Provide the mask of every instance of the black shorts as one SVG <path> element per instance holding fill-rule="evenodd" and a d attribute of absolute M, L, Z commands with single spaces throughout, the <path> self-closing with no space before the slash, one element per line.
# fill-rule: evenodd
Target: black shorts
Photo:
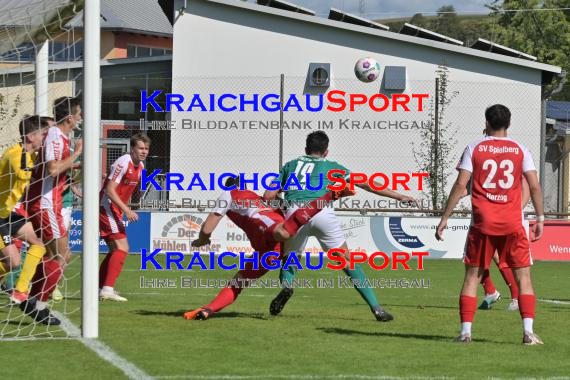
<path fill-rule="evenodd" d="M 27 223 L 27 219 L 21 215 L 17 213 L 12 211 L 7 218 L 0 218 L 0 239 L 1 237 L 0 245 L 0 249 L 1 249 L 12 244 L 12 237 L 15 237 L 17 232 L 21 228 Z"/>

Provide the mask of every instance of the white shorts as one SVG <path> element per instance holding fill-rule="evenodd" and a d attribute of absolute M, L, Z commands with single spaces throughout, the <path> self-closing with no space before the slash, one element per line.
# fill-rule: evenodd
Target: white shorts
<path fill-rule="evenodd" d="M 284 243 L 284 254 L 287 255 L 291 252 L 297 252 L 297 254 L 304 252 L 305 247 L 310 236 L 314 236 L 319 242 L 324 251 L 336 248 L 340 248 L 346 241 L 340 224 L 332 208 L 325 208 L 311 219 L 307 224 L 300 228 L 298 232 L 295 236 Z M 290 208 L 285 212 L 286 220 L 298 208 Z"/>
<path fill-rule="evenodd" d="M 67 207 L 63 208 L 61 213 L 63 217 L 63 221 L 65 229 L 68 231 L 69 231 L 71 224 L 71 220 L 72 208 L 70 207 Z"/>

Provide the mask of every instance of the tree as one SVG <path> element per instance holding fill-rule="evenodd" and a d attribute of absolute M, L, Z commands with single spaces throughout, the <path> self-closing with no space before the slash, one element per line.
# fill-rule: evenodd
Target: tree
<path fill-rule="evenodd" d="M 538 62 L 561 66 L 567 73 L 570 69 L 570 17 L 568 11 L 556 10 L 540 10 L 558 8 L 568 2 L 559 0 L 505 0 L 501 2 L 495 0 L 489 7 L 497 21 L 496 34 L 493 40 L 498 43 L 537 57 Z M 570 86 L 566 86 L 556 98 L 570 100 Z M 531 9 L 531 11 L 505 12 L 509 10 L 524 10 Z"/>
<path fill-rule="evenodd" d="M 436 99 L 431 99 L 430 104 L 429 119 L 430 128 L 421 130 L 419 144 L 412 143 L 412 151 L 418 172 L 430 174 L 427 183 L 427 195 L 434 209 L 442 209 L 447 199 L 445 186 L 453 171 L 453 162 L 455 158 L 452 153 L 457 143 L 456 137 L 457 129 L 453 127 L 451 122 L 446 123 L 445 118 L 447 108 L 459 92 L 449 92 L 449 68 L 443 63 L 436 71 L 437 80 Z"/>
<path fill-rule="evenodd" d="M 409 22 L 409 23 L 423 28 L 427 27 L 428 23 L 427 19 L 420 13 L 417 13 L 413 15 Z"/>
<path fill-rule="evenodd" d="M 437 15 L 434 27 L 434 31 L 445 35 L 449 35 L 455 31 L 458 26 L 458 22 L 457 15 L 455 9 L 453 5 L 444 5 L 437 10 Z"/>

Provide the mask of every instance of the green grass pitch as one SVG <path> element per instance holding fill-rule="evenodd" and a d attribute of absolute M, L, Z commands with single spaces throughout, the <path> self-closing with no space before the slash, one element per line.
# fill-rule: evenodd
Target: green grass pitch
<path fill-rule="evenodd" d="M 458 296 L 463 274 L 463 264 L 458 260 L 426 260 L 424 271 L 375 271 L 365 268 L 370 277 L 430 279 L 430 289 L 376 289 L 378 300 L 396 317 L 392 323 L 378 323 L 354 288 L 298 289 L 279 317 L 271 317 L 267 309 L 278 289 L 246 289 L 236 303 L 207 321 L 187 321 L 182 318 L 183 312 L 204 305 L 217 293 L 217 289 L 181 289 L 180 276 L 199 278 L 228 278 L 234 274 L 222 271 L 140 271 L 140 257 L 129 256 L 117 287 L 129 300 L 128 304 L 100 303 L 100 339 L 117 353 L 153 377 L 169 379 L 369 379 L 399 377 L 500 378 L 529 377 L 558 377 L 570 375 L 570 294 L 568 290 L 570 263 L 540 262 L 533 267 L 533 278 L 538 299 L 535 331 L 546 341 L 544 346 L 523 347 L 520 316 L 505 310 L 509 300 L 508 290 L 495 267 L 491 274 L 504 299 L 489 311 L 478 311 L 473 328 L 474 342 L 468 345 L 451 343 L 459 331 Z M 76 339 L 42 339 L 32 341 L 0 342 L 0 347 L 7 361 L 1 372 L 2 378 L 63 379 L 106 379 L 125 378 L 121 371 L 101 359 Z M 140 275 L 149 278 L 177 278 L 178 289 L 140 289 Z M 342 273 L 325 269 L 320 271 L 301 271 L 298 278 L 312 278 L 313 287 L 318 278 L 337 279 Z M 55 306 L 55 310 L 71 310 L 79 306 L 78 294 Z M 23 320 L 12 309 L 9 326 L 25 328 Z M 69 281 L 67 291 L 80 289 L 78 276 Z M 79 270 L 80 264 L 78 259 L 68 269 L 68 275 Z M 79 325 L 80 312 L 68 315 L 72 321 Z M 0 307 L 0 320 L 6 320 L 8 308 Z M 268 278 L 277 278 L 277 271 L 272 271 Z M 1 304 L 5 305 L 6 297 L 2 295 Z"/>

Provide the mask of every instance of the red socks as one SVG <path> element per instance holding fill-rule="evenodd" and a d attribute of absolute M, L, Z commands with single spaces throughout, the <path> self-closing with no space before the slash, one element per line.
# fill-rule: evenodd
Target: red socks
<path fill-rule="evenodd" d="M 114 287 L 116 280 L 119 276 L 122 270 L 126 257 L 128 253 L 122 250 L 115 250 L 107 254 L 105 258 L 101 264 L 99 276 L 99 286 L 100 288 L 104 286 Z"/>
<path fill-rule="evenodd" d="M 459 305 L 460 307 L 460 314 L 461 322 L 472 322 L 477 308 L 477 297 L 473 297 L 462 295 L 460 295 Z"/>
<path fill-rule="evenodd" d="M 231 285 L 223 288 L 213 301 L 204 307 L 216 312 L 225 308 L 235 302 L 239 295 L 243 289 L 240 285 L 246 284 L 245 280 L 252 279 L 256 279 L 261 277 L 269 271 L 260 265 L 259 270 L 254 270 L 252 263 L 247 263 L 245 268 L 239 272 L 244 280 L 233 279 L 230 281 L 237 281 L 238 287 Z M 276 258 L 278 257 L 272 256 L 270 258 Z"/>
<path fill-rule="evenodd" d="M 520 314 L 522 318 L 530 318 L 534 319 L 535 317 L 536 299 L 536 295 L 522 294 L 518 296 L 519 304 L 519 308 Z"/>
<path fill-rule="evenodd" d="M 500 271 L 503 278 L 505 282 L 508 286 L 510 290 L 511 294 L 511 299 L 518 299 L 519 297 L 519 290 L 515 277 L 511 268 L 505 267 L 507 268 L 501 268 Z"/>
<path fill-rule="evenodd" d="M 63 268 L 58 260 L 44 257 L 38 267 L 32 281 L 32 288 L 30 292 L 30 297 L 36 297 L 39 301 L 46 302 L 48 301 L 50 296 L 60 279 L 63 273 Z"/>
<path fill-rule="evenodd" d="M 486 295 L 487 294 L 491 294 L 495 293 L 496 289 L 491 279 L 489 272 L 489 270 L 485 270 L 481 280 L 481 284 L 482 284 Z"/>
<path fill-rule="evenodd" d="M 213 301 L 204 307 L 209 309 L 213 312 L 217 312 L 230 305 L 235 301 L 241 292 L 242 288 L 235 288 L 230 286 L 223 288 Z"/>
<path fill-rule="evenodd" d="M 333 194 L 330 190 L 327 193 L 319 198 L 309 202 L 306 206 L 306 208 L 301 208 L 295 211 L 284 223 L 284 227 L 286 231 L 291 235 L 289 236 L 294 236 L 301 227 L 305 224 L 313 217 L 323 209 L 323 203 L 333 200 Z"/>

